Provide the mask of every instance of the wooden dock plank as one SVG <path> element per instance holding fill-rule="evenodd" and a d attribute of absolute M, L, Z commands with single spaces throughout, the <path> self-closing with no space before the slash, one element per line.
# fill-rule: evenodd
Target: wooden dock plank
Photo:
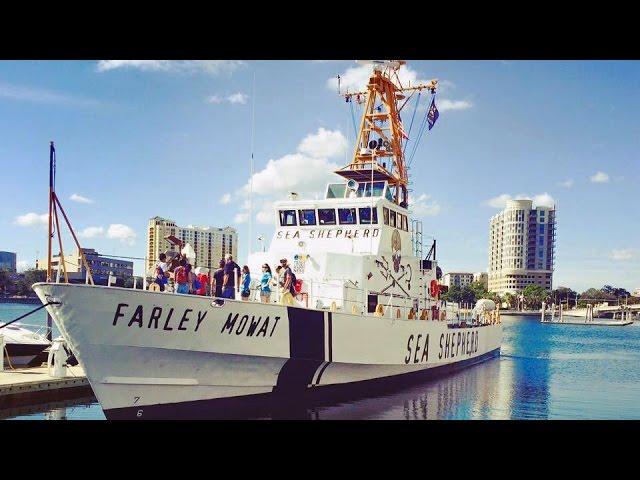
<path fill-rule="evenodd" d="M 0 408 L 38 401 L 50 401 L 90 394 L 92 389 L 80 365 L 73 367 L 67 367 L 68 376 L 64 378 L 54 378 L 49 375 L 47 367 L 39 367 L 0 371 Z"/>

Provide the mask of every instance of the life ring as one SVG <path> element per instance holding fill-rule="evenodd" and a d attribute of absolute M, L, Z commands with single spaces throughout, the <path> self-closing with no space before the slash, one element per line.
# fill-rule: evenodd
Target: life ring
<path fill-rule="evenodd" d="M 432 297 L 437 298 L 439 293 L 439 286 L 438 281 L 434 279 L 430 283 L 430 293 Z"/>

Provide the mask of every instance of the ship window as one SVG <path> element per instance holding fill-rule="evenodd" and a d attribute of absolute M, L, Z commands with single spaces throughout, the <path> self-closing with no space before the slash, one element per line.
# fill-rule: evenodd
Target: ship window
<path fill-rule="evenodd" d="M 373 210 L 373 222 L 371 222 L 371 207 L 366 207 L 368 208 L 360 208 L 359 210 L 360 222 L 362 224 L 372 224 L 370 223 L 376 224 L 378 223 L 377 216 L 377 210 L 375 207 Z"/>
<path fill-rule="evenodd" d="M 392 210 L 390 213 L 390 226 L 392 227 L 396 227 L 396 212 Z"/>
<path fill-rule="evenodd" d="M 383 207 L 383 217 L 384 223 L 385 225 L 389 225 L 389 209 L 385 207 Z"/>
<path fill-rule="evenodd" d="M 318 209 L 319 225 L 336 225 L 336 216 L 335 209 Z"/>
<path fill-rule="evenodd" d="M 380 197 L 383 195 L 385 184 L 384 182 L 374 182 L 373 187 L 373 196 L 376 197 Z"/>
<path fill-rule="evenodd" d="M 338 208 L 339 222 L 341 224 L 357 224 L 356 212 L 356 208 Z"/>
<path fill-rule="evenodd" d="M 392 186 L 387 186 L 386 193 L 386 198 L 391 202 L 395 202 L 395 192 Z"/>
<path fill-rule="evenodd" d="M 297 225 L 296 220 L 296 211 L 294 210 L 280 210 L 279 212 L 280 216 L 280 220 L 281 226 L 295 226 Z"/>
<path fill-rule="evenodd" d="M 307 210 L 303 210 L 299 210 L 299 222 L 301 226 L 308 225 L 316 225 L 316 219 L 315 210 L 311 209 Z"/>
<path fill-rule="evenodd" d="M 342 184 L 330 184 L 328 185 L 326 198 L 345 198 L 346 186 L 343 182 Z"/>

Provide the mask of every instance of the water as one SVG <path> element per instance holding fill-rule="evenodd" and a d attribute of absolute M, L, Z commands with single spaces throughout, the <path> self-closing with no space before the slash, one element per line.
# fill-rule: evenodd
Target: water
<path fill-rule="evenodd" d="M 298 405 L 295 412 L 271 416 L 278 418 L 345 419 L 640 419 L 640 324 L 623 327 L 612 327 L 540 324 L 537 317 L 504 316 L 504 336 L 501 357 L 450 375 L 387 394 L 354 399 L 320 406 Z M 104 414 L 95 399 L 88 398 L 11 411 L 0 412 L 0 418 L 29 419 L 104 419 Z M 32 305 L 10 305 L 0 304 L 0 320 L 12 318 L 31 309 Z M 47 323 L 43 312 L 38 321 Z"/>

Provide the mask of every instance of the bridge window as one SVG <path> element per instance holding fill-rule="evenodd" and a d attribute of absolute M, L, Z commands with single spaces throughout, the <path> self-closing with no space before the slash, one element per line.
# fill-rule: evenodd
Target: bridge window
<path fill-rule="evenodd" d="M 398 228 L 402 230 L 406 230 L 406 217 L 402 214 L 399 213 L 397 214 L 398 218 Z"/>
<path fill-rule="evenodd" d="M 346 184 L 342 183 L 340 184 L 330 184 L 328 185 L 326 198 L 344 198 L 346 191 Z"/>
<path fill-rule="evenodd" d="M 394 211 L 390 211 L 390 226 L 392 227 L 396 227 L 396 212 Z"/>
<path fill-rule="evenodd" d="M 366 207 L 368 208 L 360 208 L 359 210 L 360 222 L 362 224 L 372 224 L 370 223 L 376 224 L 378 223 L 377 216 L 377 210 L 375 207 L 373 210 L 373 223 L 371 220 L 371 207 Z"/>
<path fill-rule="evenodd" d="M 339 220 L 339 224 L 357 224 L 356 212 L 356 208 L 338 208 Z"/>
<path fill-rule="evenodd" d="M 299 210 L 299 222 L 301 226 L 308 225 L 316 225 L 316 217 L 315 210 L 311 209 Z"/>
<path fill-rule="evenodd" d="M 383 207 L 383 220 L 385 225 L 389 225 L 389 209 L 385 207 Z"/>
<path fill-rule="evenodd" d="M 296 219 L 296 210 L 279 210 L 280 218 L 280 222 L 281 226 L 297 226 Z"/>
<path fill-rule="evenodd" d="M 336 225 L 336 216 L 335 209 L 318 209 L 319 223 L 321 225 Z"/>

